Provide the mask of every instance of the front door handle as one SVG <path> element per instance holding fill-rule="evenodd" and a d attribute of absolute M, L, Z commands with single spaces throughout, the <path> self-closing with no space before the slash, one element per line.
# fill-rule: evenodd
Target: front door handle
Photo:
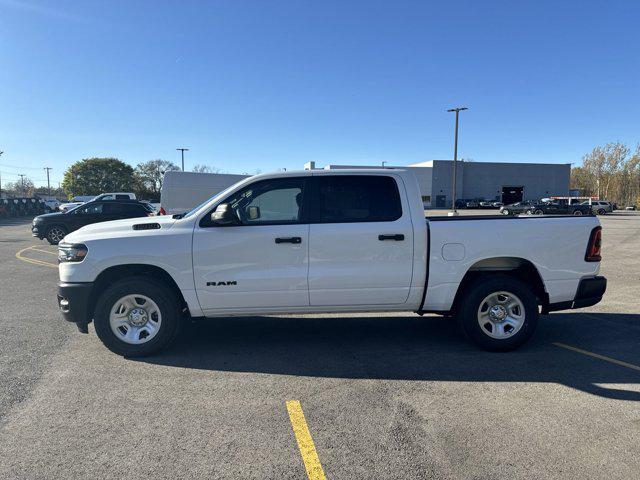
<path fill-rule="evenodd" d="M 302 241 L 301 237 L 278 237 L 280 238 L 275 238 L 275 242 L 276 244 L 287 243 L 296 244 L 300 244 Z"/>
<path fill-rule="evenodd" d="M 399 241 L 403 241 L 405 237 L 404 234 L 393 234 L 391 235 L 379 235 L 378 238 L 381 241 L 390 240 Z"/>

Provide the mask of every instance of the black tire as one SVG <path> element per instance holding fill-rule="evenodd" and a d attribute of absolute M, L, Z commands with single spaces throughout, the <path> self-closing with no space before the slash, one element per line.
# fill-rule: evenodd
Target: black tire
<path fill-rule="evenodd" d="M 581 210 L 575 210 L 573 213 L 574 216 L 582 216 L 583 214 Z"/>
<path fill-rule="evenodd" d="M 508 216 L 510 215 L 510 211 L 507 209 L 503 209 L 502 212 L 503 215 Z"/>
<path fill-rule="evenodd" d="M 48 242 L 52 245 L 57 245 L 68 232 L 66 228 L 60 225 L 52 225 L 47 228 L 45 236 Z"/>
<path fill-rule="evenodd" d="M 521 281 L 508 275 L 495 274 L 481 277 L 468 286 L 463 293 L 463 297 L 457 310 L 457 318 L 467 336 L 476 344 L 485 350 L 494 351 L 508 351 L 516 349 L 526 342 L 533 334 L 536 328 L 538 320 L 538 306 L 537 299 L 528 286 Z M 478 320 L 478 312 L 485 298 L 495 292 L 507 292 L 518 297 L 524 306 L 525 317 L 522 325 L 518 331 L 508 338 L 500 339 L 493 338 L 484 331 Z"/>
<path fill-rule="evenodd" d="M 177 293 L 171 288 L 162 282 L 146 277 L 131 277 L 116 282 L 105 289 L 98 299 L 94 313 L 94 324 L 97 335 L 106 347 L 114 353 L 127 357 L 140 357 L 155 354 L 168 347 L 178 335 L 182 321 L 182 317 Z M 136 345 L 125 342 L 118 338 L 111 329 L 110 322 L 110 313 L 115 303 L 125 295 L 137 294 L 147 296 L 156 303 L 160 310 L 162 317 L 158 333 L 146 343 Z"/>
<path fill-rule="evenodd" d="M 597 215 L 605 215 L 606 213 L 607 212 L 603 209 L 598 209 L 597 213 L 599 214 Z"/>
<path fill-rule="evenodd" d="M 536 209 L 534 213 L 537 215 L 542 215 L 545 213 L 540 209 Z"/>

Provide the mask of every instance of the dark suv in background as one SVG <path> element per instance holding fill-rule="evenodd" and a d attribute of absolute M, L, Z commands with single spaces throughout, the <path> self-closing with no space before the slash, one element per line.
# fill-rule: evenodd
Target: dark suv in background
<path fill-rule="evenodd" d="M 65 212 L 60 212 L 41 215 L 34 218 L 32 226 L 32 235 L 41 239 L 46 238 L 50 244 L 56 245 L 63 239 L 65 235 L 86 225 L 101 222 L 121 219 L 152 216 L 153 208 L 148 204 L 133 200 L 107 200 L 88 202 Z"/>
<path fill-rule="evenodd" d="M 583 204 L 571 204 L 565 199 L 560 199 L 549 202 L 541 202 L 534 205 L 528 213 L 539 215 L 545 214 L 550 215 L 588 215 L 592 214 L 591 207 Z"/>

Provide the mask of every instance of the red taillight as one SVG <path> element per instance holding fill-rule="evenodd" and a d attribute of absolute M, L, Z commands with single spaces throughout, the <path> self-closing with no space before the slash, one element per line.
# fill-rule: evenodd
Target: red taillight
<path fill-rule="evenodd" d="M 602 227 L 599 226 L 594 228 L 591 232 L 587 249 L 585 256 L 585 262 L 601 262 L 601 247 Z"/>
<path fill-rule="evenodd" d="M 163 207 L 161 207 L 158 213 L 158 215 L 166 215 L 166 212 Z"/>

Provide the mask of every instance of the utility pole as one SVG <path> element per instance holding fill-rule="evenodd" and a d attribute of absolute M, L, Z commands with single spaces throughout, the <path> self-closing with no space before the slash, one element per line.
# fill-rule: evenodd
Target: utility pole
<path fill-rule="evenodd" d="M 2 197 L 2 188 L 1 171 L 0 174 L 0 200 Z M 5 151 L 0 151 L 0 158 L 4 152 Z"/>
<path fill-rule="evenodd" d="M 45 170 L 47 175 L 48 194 L 49 197 L 51 197 L 51 191 L 50 182 L 50 178 L 49 173 L 52 168 L 50 167 L 44 167 Z"/>
<path fill-rule="evenodd" d="M 184 152 L 190 150 L 187 148 L 178 148 L 175 150 L 181 151 L 182 169 L 183 173 L 185 171 L 184 168 Z"/>
<path fill-rule="evenodd" d="M 21 177 L 21 181 L 22 189 L 21 187 L 22 192 L 22 196 L 25 196 L 24 185 L 24 179 L 25 175 L 23 174 L 19 174 L 17 175 Z"/>
<path fill-rule="evenodd" d="M 458 214 L 456 207 L 456 191 L 457 169 L 457 161 L 458 139 L 459 111 L 463 111 L 469 109 L 466 107 L 458 107 L 456 108 L 448 109 L 447 112 L 455 112 L 455 129 L 454 152 L 453 168 L 452 191 L 452 211 L 449 215 L 453 216 L 457 216 Z"/>

